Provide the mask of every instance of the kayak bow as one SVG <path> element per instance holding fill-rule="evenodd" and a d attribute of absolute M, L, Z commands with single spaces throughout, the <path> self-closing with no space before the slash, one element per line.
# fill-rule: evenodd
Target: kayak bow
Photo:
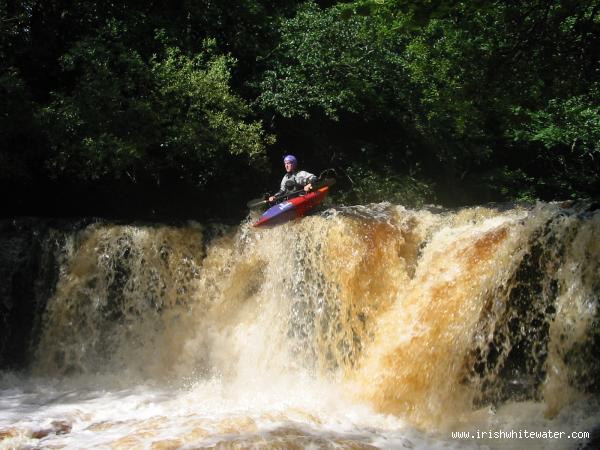
<path fill-rule="evenodd" d="M 302 217 L 313 208 L 322 203 L 329 190 L 329 186 L 327 185 L 301 196 L 295 197 L 273 206 L 266 211 L 254 225 L 256 227 L 280 224 L 293 219 Z"/>

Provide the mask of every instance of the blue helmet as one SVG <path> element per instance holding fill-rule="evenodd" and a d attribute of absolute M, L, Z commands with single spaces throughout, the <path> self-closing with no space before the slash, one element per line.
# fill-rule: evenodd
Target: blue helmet
<path fill-rule="evenodd" d="M 289 162 L 294 166 L 292 167 L 297 167 L 297 159 L 295 156 L 291 155 L 288 155 L 284 157 L 284 163 Z"/>

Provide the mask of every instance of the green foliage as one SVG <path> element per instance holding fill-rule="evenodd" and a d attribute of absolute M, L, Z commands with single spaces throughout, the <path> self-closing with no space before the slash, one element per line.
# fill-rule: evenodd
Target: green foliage
<path fill-rule="evenodd" d="M 483 177 L 485 188 L 492 191 L 497 191 L 502 197 L 520 201 L 533 202 L 537 197 L 536 192 L 541 186 L 536 184 L 536 178 L 527 175 L 522 169 L 512 169 L 505 166 L 503 167 L 494 169 L 492 172 L 487 174 Z M 538 181 L 543 185 L 543 180 Z"/>
<path fill-rule="evenodd" d="M 528 118 L 526 130 L 515 130 L 515 138 L 533 142 L 539 142 L 547 149 L 551 149 L 564 146 L 569 147 L 571 151 L 579 153 L 581 157 L 586 156 L 592 159 L 600 155 L 600 105 L 597 100 L 600 96 L 600 86 L 596 86 L 588 94 L 576 96 L 564 99 L 552 99 L 548 101 L 546 108 L 534 111 L 517 111 L 518 113 L 525 114 Z"/>
<path fill-rule="evenodd" d="M 0 182 L 12 182 L 22 180 L 30 181 L 37 174 L 36 162 L 37 158 L 35 144 L 38 138 L 39 126 L 34 116 L 35 107 L 28 91 L 17 69 L 13 67 L 8 67 L 0 70 L 0 96 L 3 100 L 3 107 L 0 111 L 0 149 Z"/>
<path fill-rule="evenodd" d="M 353 15 L 346 17 L 346 5 L 335 6 L 323 11 L 313 3 L 307 2 L 298 11 L 295 17 L 282 22 L 280 29 L 281 37 L 269 70 L 265 71 L 261 86 L 260 105 L 264 108 L 270 108 L 285 117 L 309 117 L 318 108 L 329 118 L 337 120 L 341 112 L 362 114 L 365 120 L 373 120 L 385 113 L 389 102 L 403 102 L 407 91 L 401 88 L 407 81 L 394 48 L 397 43 L 380 34 L 380 24 L 377 17 L 366 15 Z"/>
<path fill-rule="evenodd" d="M 227 184 L 233 196 L 240 196 L 249 184 L 259 189 L 270 175 L 267 152 L 278 169 L 281 152 L 298 150 L 306 165 L 323 169 L 335 165 L 348 168 L 358 181 L 339 198 L 348 202 L 389 200 L 416 205 L 431 200 L 453 202 L 591 196 L 599 194 L 600 90 L 600 4 L 593 0 L 523 0 L 518 2 L 438 0 L 264 1 L 100 2 L 94 0 L 0 1 L 0 182 L 23 184 L 50 176 L 60 183 L 74 179 L 84 186 L 123 183 L 140 185 L 177 183 L 204 187 L 217 180 Z M 278 142 L 264 131 L 261 116 Z"/>
<path fill-rule="evenodd" d="M 407 175 L 398 174 L 388 168 L 381 172 L 355 165 L 346 169 L 347 176 L 352 182 L 351 188 L 340 192 L 335 199 L 338 203 L 347 204 L 363 204 L 387 201 L 393 203 L 418 208 L 427 203 L 432 203 L 435 198 L 431 185 Z"/>
<path fill-rule="evenodd" d="M 52 101 L 42 112 L 53 154 L 49 162 L 52 173 L 57 176 L 65 175 L 86 180 L 128 177 L 132 180 L 152 178 L 158 183 L 165 171 L 174 172 L 181 178 L 200 186 L 204 185 L 225 169 L 223 153 L 245 157 L 250 163 L 259 165 L 264 162 L 264 145 L 270 140 L 264 133 L 259 122 L 248 122 L 249 109 L 246 103 L 232 92 L 229 83 L 232 58 L 213 54 L 208 42 L 204 52 L 189 57 L 174 47 L 165 47 L 163 53 L 145 61 L 136 50 L 123 45 L 121 24 L 112 20 L 101 34 L 79 41 L 62 59 L 63 71 L 77 80 L 70 92 L 54 92 Z"/>
<path fill-rule="evenodd" d="M 490 190 L 495 198 L 571 196 L 597 192 L 598 186 L 592 174 L 600 169 L 596 155 L 598 142 L 598 87 L 600 68 L 600 6 L 592 1 L 555 0 L 549 3 L 533 0 L 516 3 L 491 2 L 359 0 L 321 9 L 310 2 L 280 26 L 281 37 L 273 62 L 262 83 L 261 106 L 284 116 L 321 121 L 323 116 L 342 121 L 351 114 L 365 122 L 376 120 L 381 122 L 386 137 L 394 134 L 393 126 L 408 133 L 396 136 L 392 146 L 376 134 L 365 138 L 371 147 L 380 149 L 371 164 L 393 152 L 402 160 L 402 154 L 420 155 L 420 163 L 445 191 L 477 176 L 486 184 L 491 180 L 486 173 L 504 174 L 492 178 L 501 184 Z M 352 159 L 347 149 L 339 149 Z"/>

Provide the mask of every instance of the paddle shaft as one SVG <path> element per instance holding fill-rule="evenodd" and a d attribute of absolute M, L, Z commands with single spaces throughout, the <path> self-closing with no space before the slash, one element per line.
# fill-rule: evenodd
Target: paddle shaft
<path fill-rule="evenodd" d="M 266 204 L 270 203 L 267 198 L 261 200 L 257 199 L 249 202 L 247 204 L 248 207 L 251 208 L 257 207 Z M 313 189 L 318 189 L 322 187 L 327 184 L 332 184 L 333 179 L 326 178 L 322 180 L 318 180 L 314 184 Z M 304 188 L 288 193 L 284 193 L 274 196 L 275 200 L 279 199 L 283 197 L 289 197 L 294 196 L 303 192 L 304 192 Z"/>

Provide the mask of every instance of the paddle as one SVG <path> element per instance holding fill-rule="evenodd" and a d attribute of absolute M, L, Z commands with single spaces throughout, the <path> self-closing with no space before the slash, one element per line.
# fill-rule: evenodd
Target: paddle
<path fill-rule="evenodd" d="M 334 178 L 324 178 L 323 180 L 319 180 L 313 184 L 313 190 L 316 190 L 325 186 L 330 186 L 336 183 Z M 247 204 L 247 208 L 253 209 L 258 207 L 269 203 L 267 199 L 263 199 L 261 198 L 259 199 L 250 200 Z M 277 196 L 274 198 L 277 199 L 283 197 L 291 197 L 302 193 L 305 189 L 301 189 L 288 193 L 284 193 Z"/>

